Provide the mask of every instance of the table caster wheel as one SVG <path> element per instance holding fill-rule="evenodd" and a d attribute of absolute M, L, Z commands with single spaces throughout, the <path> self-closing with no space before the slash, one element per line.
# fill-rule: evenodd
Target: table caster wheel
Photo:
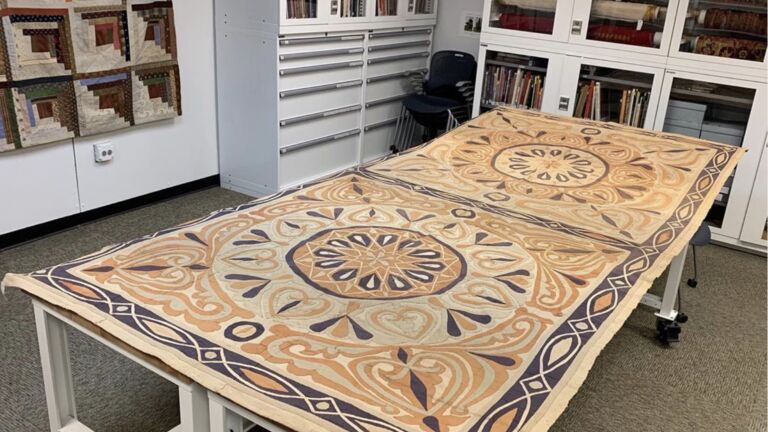
<path fill-rule="evenodd" d="M 687 322 L 688 322 L 689 318 L 686 314 L 682 313 L 678 313 L 678 314 L 675 320 L 678 323 L 683 324 Z"/>
<path fill-rule="evenodd" d="M 695 279 L 691 278 L 687 280 L 687 285 L 692 288 L 696 288 L 698 284 L 698 281 Z"/>
<path fill-rule="evenodd" d="M 679 322 L 665 320 L 658 317 L 656 326 L 657 328 L 657 339 L 664 344 L 668 345 L 672 343 L 676 343 L 680 341 L 680 334 L 682 329 L 678 323 Z"/>

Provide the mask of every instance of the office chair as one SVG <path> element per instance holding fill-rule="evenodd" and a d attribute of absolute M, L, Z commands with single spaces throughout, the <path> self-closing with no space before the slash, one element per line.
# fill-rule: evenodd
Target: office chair
<path fill-rule="evenodd" d="M 689 244 L 692 248 L 693 258 L 694 276 L 687 281 L 688 286 L 695 288 L 698 284 L 698 279 L 697 258 L 696 253 L 697 247 L 705 246 L 711 243 L 711 231 L 708 224 L 704 223 L 694 235 Z"/>
<path fill-rule="evenodd" d="M 414 91 L 413 95 L 404 100 L 401 115 L 398 121 L 393 152 L 401 151 L 413 146 L 413 138 L 417 124 L 424 129 L 423 142 L 434 138 L 442 131 L 449 131 L 470 118 L 472 101 L 474 97 L 474 86 L 476 75 L 477 63 L 472 55 L 456 51 L 439 51 L 432 56 L 429 77 L 419 74 L 411 77 L 411 84 Z"/>

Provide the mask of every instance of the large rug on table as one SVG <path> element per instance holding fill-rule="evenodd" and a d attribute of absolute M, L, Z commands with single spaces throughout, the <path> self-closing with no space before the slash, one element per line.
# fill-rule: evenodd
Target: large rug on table
<path fill-rule="evenodd" d="M 172 118 L 181 114 L 180 80 L 177 59 L 173 6 L 171 1 L 135 0 L 0 0 L 0 152 L 112 131 L 148 122 Z"/>
<path fill-rule="evenodd" d="M 260 415 L 299 431 L 479 431 L 544 430 L 556 419 L 585 378 L 595 358 L 639 302 L 643 294 L 695 232 L 743 152 L 739 149 L 684 137 L 520 111 L 499 110 L 480 117 L 428 145 L 396 157 L 232 209 L 223 210 L 196 221 L 106 249 L 75 261 L 27 275 L 9 275 L 4 283 L 76 313 L 129 344 Z"/>

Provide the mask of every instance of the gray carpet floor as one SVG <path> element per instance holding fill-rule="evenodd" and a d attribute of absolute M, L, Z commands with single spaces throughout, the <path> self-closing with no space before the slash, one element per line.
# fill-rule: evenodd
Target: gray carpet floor
<path fill-rule="evenodd" d="M 666 348 L 655 342 L 654 317 L 650 310 L 639 308 L 600 356 L 584 385 L 551 431 L 578 431 L 737 431 L 766 432 L 766 259 L 716 246 L 700 249 L 700 284 L 698 289 L 684 289 L 684 311 L 692 318 L 684 327 L 682 343 Z M 69 335 L 80 419 L 98 432 L 165 432 L 178 423 L 177 397 L 173 385 L 148 373 L 85 336 L 74 333 Z M 214 188 L 129 212 L 32 242 L 0 253 L 0 277 L 6 272 L 29 272 L 81 256 L 117 242 L 124 241 L 207 214 L 211 211 L 248 201 L 246 196 Z M 11 289 L 0 303 L 0 432 L 34 432 L 47 430 L 47 418 L 31 301 L 20 292 Z M 659 293 L 662 279 L 652 289 Z"/>

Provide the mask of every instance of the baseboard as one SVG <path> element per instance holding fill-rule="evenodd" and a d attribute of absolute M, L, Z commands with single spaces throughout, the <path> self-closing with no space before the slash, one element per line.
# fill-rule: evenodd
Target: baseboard
<path fill-rule="evenodd" d="M 215 175 L 131 199 L 100 208 L 70 216 L 0 235 L 0 250 L 6 249 L 84 224 L 120 213 L 192 192 L 220 185 L 220 176 Z"/>

